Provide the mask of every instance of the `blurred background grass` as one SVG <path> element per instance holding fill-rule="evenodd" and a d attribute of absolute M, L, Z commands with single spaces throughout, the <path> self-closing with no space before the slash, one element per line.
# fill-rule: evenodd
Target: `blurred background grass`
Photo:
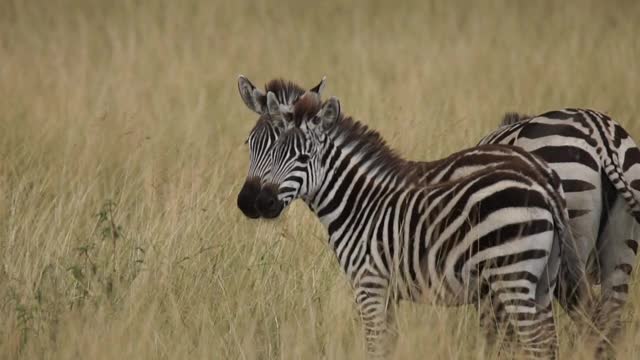
<path fill-rule="evenodd" d="M 246 175 L 249 154 L 243 143 L 256 118 L 240 101 L 235 82 L 240 72 L 259 85 L 275 77 L 286 77 L 308 87 L 328 75 L 327 95 L 338 95 L 346 112 L 380 130 L 394 148 L 414 159 L 434 159 L 471 145 L 493 128 L 506 110 L 536 113 L 562 107 L 588 107 L 609 113 L 640 140 L 640 37 L 640 3 L 633 1 L 441 1 L 266 2 L 246 1 L 16 1 L 0 1 L 0 320 L 0 358 L 133 358 L 137 359 L 214 358 L 254 359 L 347 358 L 363 356 L 359 325 L 349 289 L 324 243 L 325 234 L 303 205 L 297 204 L 275 223 L 249 221 L 235 208 L 235 197 Z M 485 345 L 473 311 L 404 304 L 399 313 L 400 340 L 396 358 L 483 358 Z M 636 359 L 640 341 L 636 314 L 640 306 L 640 293 L 634 285 L 627 332 L 619 347 L 621 359 Z M 563 315 L 562 355 L 582 359 L 581 345 Z"/>

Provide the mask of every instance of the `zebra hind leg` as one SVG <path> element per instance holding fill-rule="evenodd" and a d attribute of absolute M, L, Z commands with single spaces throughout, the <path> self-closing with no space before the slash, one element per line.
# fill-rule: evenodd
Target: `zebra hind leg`
<path fill-rule="evenodd" d="M 600 338 L 596 348 L 596 358 L 604 359 L 614 356 L 614 345 L 622 329 L 623 325 L 621 317 L 624 306 L 628 299 L 628 294 L 632 271 L 634 267 L 640 239 L 640 226 L 636 222 L 633 216 L 626 210 L 624 202 L 619 196 L 611 211 L 606 228 L 602 235 L 601 241 L 598 245 L 602 289 L 601 298 L 594 312 L 594 324 Z"/>
<path fill-rule="evenodd" d="M 505 327 L 513 329 L 513 335 L 508 337 L 516 340 L 517 344 L 526 357 L 534 359 L 556 359 L 558 347 L 556 332 L 556 327 L 551 302 L 545 307 L 540 307 L 531 295 L 530 299 L 517 295 L 510 298 L 509 294 L 504 293 L 504 288 L 502 297 L 495 296 L 494 298 L 497 303 L 497 320 L 504 323 L 498 325 L 498 327 Z"/>
<path fill-rule="evenodd" d="M 504 318 L 500 319 L 498 317 L 498 313 L 496 310 L 496 304 L 490 297 L 480 302 L 476 303 L 476 307 L 479 314 L 479 319 L 480 327 L 484 334 L 487 346 L 485 353 L 485 358 L 494 358 L 497 354 L 498 358 L 504 351 L 503 347 L 512 343 L 514 338 L 513 329 Z M 498 327 L 502 324 L 502 328 Z"/>

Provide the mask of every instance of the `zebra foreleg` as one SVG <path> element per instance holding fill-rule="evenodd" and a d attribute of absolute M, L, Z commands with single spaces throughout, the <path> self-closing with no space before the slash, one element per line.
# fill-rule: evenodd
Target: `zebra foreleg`
<path fill-rule="evenodd" d="M 389 295 L 388 288 L 369 288 L 361 287 L 356 290 L 356 302 L 358 306 L 364 331 L 365 345 L 368 359 L 386 359 L 390 354 L 394 347 L 397 335 L 394 327 L 395 301 Z"/>

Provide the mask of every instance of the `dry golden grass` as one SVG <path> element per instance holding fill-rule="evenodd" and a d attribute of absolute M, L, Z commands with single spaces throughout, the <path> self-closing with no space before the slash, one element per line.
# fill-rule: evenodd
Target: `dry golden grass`
<path fill-rule="evenodd" d="M 32 359 L 165 359 L 219 358 L 244 359 L 357 358 L 363 355 L 359 324 L 349 289 L 324 241 L 326 235 L 304 206 L 296 205 L 275 223 L 248 221 L 235 206 L 235 198 L 247 170 L 248 154 L 243 142 L 255 119 L 237 95 L 236 78 L 240 72 L 259 84 L 281 75 L 309 86 L 328 75 L 327 94 L 340 96 L 344 110 L 380 130 L 404 156 L 430 160 L 475 143 L 508 109 L 534 113 L 566 106 L 585 106 L 608 112 L 640 140 L 640 2 L 552 1 L 421 2 L 355 1 L 351 3 L 287 1 L 272 3 L 253 1 L 4 1 L 0 2 L 0 320 L 0 357 Z M 398 359 L 484 357 L 484 345 L 474 311 L 405 304 L 400 308 Z M 621 359 L 636 359 L 640 351 L 637 313 L 640 308 L 640 290 L 634 285 L 627 332 L 619 347 Z M 562 315 L 562 356 L 580 359 L 581 344 L 573 348 L 570 325 Z"/>

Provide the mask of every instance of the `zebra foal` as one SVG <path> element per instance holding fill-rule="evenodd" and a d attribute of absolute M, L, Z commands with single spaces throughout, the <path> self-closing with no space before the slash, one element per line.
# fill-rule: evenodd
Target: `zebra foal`
<path fill-rule="evenodd" d="M 293 106 L 305 92 L 303 88 L 292 82 L 281 79 L 275 79 L 268 82 L 264 93 L 259 90 L 245 77 L 241 75 L 238 80 L 238 88 L 242 99 L 248 108 L 261 115 L 244 143 L 248 144 L 250 159 L 249 171 L 244 184 L 238 196 L 238 207 L 248 218 L 257 218 L 261 216 L 255 205 L 261 182 L 270 171 L 271 163 L 270 149 L 283 131 L 286 121 L 291 121 L 293 114 Z M 563 193 L 558 176 L 547 163 L 518 147 L 507 146 L 499 145 L 485 145 L 455 153 L 446 159 L 431 161 L 412 162 L 415 173 L 421 183 L 426 185 L 453 180 L 483 168 L 489 163 L 498 164 L 511 163 L 534 169 L 546 176 L 549 193 L 559 193 L 558 202 L 564 203 Z M 563 258 L 566 282 L 560 282 L 561 288 L 556 290 L 562 307 L 571 314 L 573 319 L 580 319 L 584 316 L 577 312 L 586 300 L 587 286 L 584 280 L 584 266 L 577 257 L 575 244 L 567 244 Z M 324 77 L 319 84 L 308 91 L 319 96 L 326 85 Z"/>
<path fill-rule="evenodd" d="M 444 305 L 481 304 L 480 310 L 491 313 L 484 318 L 496 318 L 498 327 L 509 326 L 528 356 L 554 358 L 557 350 L 554 318 L 551 306 L 560 266 L 562 245 L 571 242 L 561 196 L 549 186 L 549 178 L 542 172 L 522 163 L 506 161 L 493 163 L 456 178 L 425 186 L 422 177 L 426 172 L 423 165 L 400 158 L 388 148 L 378 133 L 350 118 L 342 117 L 338 100 L 333 97 L 322 104 L 317 95 L 306 94 L 294 104 L 285 128 L 270 149 L 271 169 L 264 176 L 262 189 L 256 200 L 256 209 L 263 217 L 276 218 L 293 199 L 302 198 L 328 230 L 329 244 L 354 290 L 364 327 L 367 352 L 372 357 L 386 356 L 391 313 L 387 307 L 397 300 L 430 301 Z M 446 168 L 448 159 L 434 164 Z"/>
<path fill-rule="evenodd" d="M 250 167 L 245 182 L 237 198 L 237 205 L 244 215 L 250 218 L 259 218 L 260 216 L 255 207 L 255 201 L 260 189 L 262 178 L 270 169 L 269 149 L 284 129 L 283 114 L 291 113 L 293 104 L 305 93 L 304 89 L 292 82 L 281 79 L 275 79 L 268 82 L 265 86 L 265 93 L 259 90 L 244 76 L 240 75 L 238 79 L 238 90 L 243 101 L 248 108 L 260 116 L 246 140 L 250 150 Z M 320 95 L 325 85 L 325 77 L 318 84 L 308 91 Z M 267 96 L 271 99 L 272 104 L 278 104 L 274 109 L 273 105 L 270 112 L 267 106 Z"/>

